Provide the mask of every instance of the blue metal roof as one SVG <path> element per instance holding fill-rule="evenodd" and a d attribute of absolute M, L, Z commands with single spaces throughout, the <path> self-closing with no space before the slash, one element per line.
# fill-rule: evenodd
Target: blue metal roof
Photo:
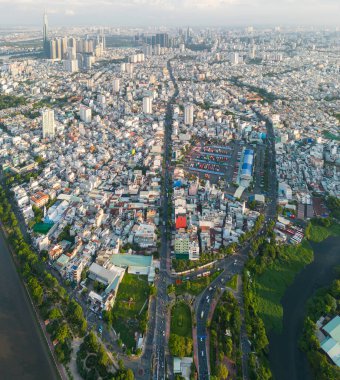
<path fill-rule="evenodd" d="M 252 164 L 254 160 L 253 158 L 254 157 L 250 155 L 246 155 L 244 158 L 244 163 Z"/>
<path fill-rule="evenodd" d="M 252 165 L 249 163 L 243 163 L 242 168 L 242 172 L 243 170 L 247 170 L 251 171 L 252 169 Z"/>

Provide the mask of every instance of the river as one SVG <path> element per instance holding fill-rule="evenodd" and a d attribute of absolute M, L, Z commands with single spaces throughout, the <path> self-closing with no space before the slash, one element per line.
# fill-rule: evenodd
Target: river
<path fill-rule="evenodd" d="M 0 379 L 5 380 L 55 380 L 59 379 L 57 372 L 40 328 L 36 319 L 25 289 L 18 274 L 5 240 L 1 230 L 0 232 Z"/>
<path fill-rule="evenodd" d="M 316 289 L 330 285 L 332 281 L 337 277 L 333 267 L 340 264 L 340 237 L 332 237 L 321 243 L 316 244 L 311 244 L 314 251 L 314 261 L 303 269 L 296 277 L 292 285 L 288 287 L 287 291 L 282 299 L 283 311 L 283 329 L 281 334 L 271 333 L 269 336 L 269 345 L 270 351 L 269 358 L 271 367 L 275 380 L 310 380 L 312 377 L 308 362 L 305 354 L 298 349 L 298 341 L 302 330 L 305 313 L 305 306 L 308 299 L 312 296 Z"/>

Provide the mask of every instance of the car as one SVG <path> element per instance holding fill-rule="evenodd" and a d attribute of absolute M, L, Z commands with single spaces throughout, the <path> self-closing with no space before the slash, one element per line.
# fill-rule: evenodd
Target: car
<path fill-rule="evenodd" d="M 201 356 L 204 357 L 204 351 L 201 351 Z"/>

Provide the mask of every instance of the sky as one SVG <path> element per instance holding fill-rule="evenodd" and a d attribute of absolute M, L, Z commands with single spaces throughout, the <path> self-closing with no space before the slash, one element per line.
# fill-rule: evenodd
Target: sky
<path fill-rule="evenodd" d="M 0 0 L 0 26 L 11 25 L 41 25 L 43 11 L 46 7 L 50 26 L 91 25 L 124 26 L 217 26 L 274 25 L 312 25 L 335 26 L 340 25 L 340 0 L 67 0 Z"/>

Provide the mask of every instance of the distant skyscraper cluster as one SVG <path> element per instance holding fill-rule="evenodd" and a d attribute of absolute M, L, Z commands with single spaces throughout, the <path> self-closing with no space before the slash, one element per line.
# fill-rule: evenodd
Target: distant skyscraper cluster
<path fill-rule="evenodd" d="M 146 35 L 136 36 L 136 39 L 141 41 L 153 47 L 157 46 L 155 45 L 160 45 L 160 47 L 171 47 L 173 44 L 173 40 L 169 37 L 168 33 L 158 33 L 154 35 Z"/>
<path fill-rule="evenodd" d="M 167 48 L 175 46 L 174 45 L 174 39 L 169 37 L 168 33 L 158 33 L 154 35 L 146 35 L 142 34 L 142 35 L 135 36 L 135 40 L 141 42 L 144 46 L 143 50 L 145 55 L 149 56 L 152 55 L 159 55 L 163 53 Z"/>
<path fill-rule="evenodd" d="M 74 72 L 78 71 L 79 68 L 90 69 L 95 61 L 95 58 L 102 56 L 105 48 L 105 37 L 101 32 L 100 36 L 94 37 L 78 38 L 70 37 L 57 37 L 50 40 L 48 37 L 48 22 L 46 13 L 44 13 L 43 34 L 43 48 L 45 57 L 54 60 L 64 60 L 64 66 L 67 71 Z"/>

